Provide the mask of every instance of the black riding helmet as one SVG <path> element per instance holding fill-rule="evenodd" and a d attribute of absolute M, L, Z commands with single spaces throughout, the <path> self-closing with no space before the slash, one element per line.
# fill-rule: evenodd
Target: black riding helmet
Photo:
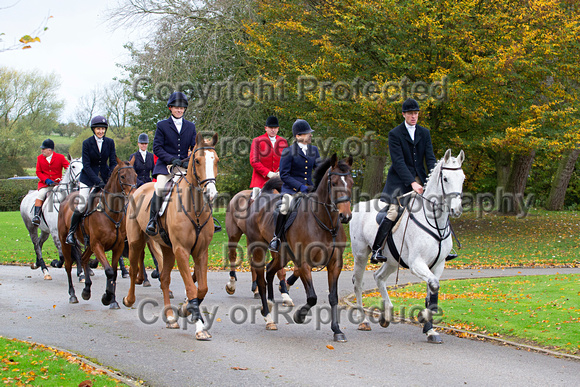
<path fill-rule="evenodd" d="M 180 92 L 173 92 L 170 96 L 167 103 L 167 107 L 172 107 L 170 106 L 178 107 L 182 107 L 187 108 L 188 106 L 188 102 L 187 98 L 184 93 Z"/>
<path fill-rule="evenodd" d="M 99 127 L 103 127 L 106 129 L 105 132 L 106 134 L 106 131 L 109 125 L 107 119 L 103 116 L 96 116 L 92 118 L 90 126 L 94 134 L 94 128 Z"/>
<path fill-rule="evenodd" d="M 297 119 L 294 123 L 292 127 L 292 132 L 293 136 L 295 136 L 301 134 L 305 134 L 310 133 L 315 131 L 311 129 L 311 128 L 307 121 L 306 121 L 302 119 Z"/>

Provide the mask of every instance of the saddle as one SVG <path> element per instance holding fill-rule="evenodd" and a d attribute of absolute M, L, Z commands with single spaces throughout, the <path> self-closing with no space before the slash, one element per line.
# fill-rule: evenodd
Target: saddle
<path fill-rule="evenodd" d="M 281 240 L 285 240 L 285 235 L 288 229 L 291 227 L 297 216 L 297 211 L 305 194 L 299 193 L 293 196 L 291 201 L 288 210 L 285 215 L 280 212 L 279 216 L 284 216 L 284 223 L 282 229 L 282 235 L 279 236 Z M 277 204 L 278 207 L 282 207 L 283 201 L 279 200 Z M 280 200 L 283 196 L 282 194 Z"/>

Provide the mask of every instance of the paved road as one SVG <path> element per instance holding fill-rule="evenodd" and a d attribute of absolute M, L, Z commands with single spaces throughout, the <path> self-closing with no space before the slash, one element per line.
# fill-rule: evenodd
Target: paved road
<path fill-rule="evenodd" d="M 32 271 L 29 267 L 0 266 L 0 335 L 39 342 L 72 351 L 153 386 L 218 385 L 326 385 L 330 386 L 375 385 L 545 385 L 577 385 L 580 372 L 580 362 L 561 359 L 496 344 L 443 335 L 444 345 L 428 344 L 419 327 L 395 323 L 386 329 L 374 324 L 371 332 L 359 332 L 343 311 L 341 326 L 348 339 L 348 343 L 334 343 L 329 325 L 324 323 L 319 330 L 315 321 L 302 325 L 287 323 L 282 315 L 278 331 L 266 331 L 264 321 L 256 310 L 254 323 L 249 316 L 244 323 L 242 310 L 249 311 L 258 304 L 250 295 L 250 273 L 239 273 L 238 291 L 232 297 L 225 293 L 224 286 L 228 276 L 226 272 L 214 272 L 209 275 L 210 292 L 203 304 L 212 314 L 206 316 L 214 319 L 210 331 L 214 338 L 208 342 L 195 341 L 193 327 L 182 323 L 187 329 L 169 330 L 161 320 L 148 324 L 139 319 L 139 307 L 110 310 L 99 303 L 105 284 L 104 271 L 95 270 L 92 300 L 84 301 L 80 296 L 82 287 L 75 282 L 80 304 L 69 305 L 64 269 L 51 269 L 53 281 L 43 281 L 40 271 Z M 553 273 L 579 273 L 580 269 L 508 269 L 504 270 L 446 270 L 443 278 L 473 278 L 477 277 Z M 162 295 L 155 281 L 152 288 L 137 288 L 137 305 L 141 305 L 143 320 L 152 320 L 161 313 Z M 319 298 L 318 312 L 323 320 L 328 306 L 326 276 L 322 273 L 314 273 L 315 285 Z M 339 289 L 342 295 L 352 292 L 351 272 L 342 272 Z M 174 271 L 172 289 L 176 295 L 175 305 L 182 300 L 184 292 L 178 273 Z M 298 282 L 290 291 L 298 306 L 305 302 L 303 287 Z M 117 293 L 119 301 L 126 294 L 129 279 L 119 279 Z M 417 281 L 408 271 L 401 271 L 400 282 Z M 373 288 L 372 273 L 368 272 L 365 281 L 366 288 Z"/>

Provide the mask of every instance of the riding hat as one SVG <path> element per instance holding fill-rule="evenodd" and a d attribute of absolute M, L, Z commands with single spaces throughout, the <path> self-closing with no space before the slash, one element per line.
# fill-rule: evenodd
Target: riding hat
<path fill-rule="evenodd" d="M 91 121 L 90 126 L 94 133 L 94 128 L 99 127 L 103 127 L 106 129 L 109 127 L 107 119 L 103 116 L 94 116 Z"/>
<path fill-rule="evenodd" d="M 45 139 L 40 147 L 42 149 L 50 149 L 54 150 L 55 146 L 54 141 L 50 139 Z"/>
<path fill-rule="evenodd" d="M 168 100 L 167 107 L 182 107 L 187 108 L 188 106 L 188 102 L 187 98 L 184 93 L 180 92 L 173 92 L 170 96 Z"/>
<path fill-rule="evenodd" d="M 138 137 L 138 143 L 149 143 L 149 139 L 147 134 L 145 133 L 141 133 Z"/>
<path fill-rule="evenodd" d="M 403 102 L 402 108 L 402 112 L 419 111 L 420 111 L 419 105 L 417 101 L 415 99 L 409 98 Z"/>
<path fill-rule="evenodd" d="M 271 128 L 279 127 L 279 125 L 277 117 L 273 116 L 269 116 L 267 119 L 265 126 L 268 127 L 273 127 Z"/>
<path fill-rule="evenodd" d="M 294 123 L 292 127 L 292 132 L 293 136 L 295 136 L 301 134 L 305 134 L 310 133 L 315 131 L 311 129 L 311 128 L 307 121 L 306 121 L 302 119 L 297 119 Z"/>

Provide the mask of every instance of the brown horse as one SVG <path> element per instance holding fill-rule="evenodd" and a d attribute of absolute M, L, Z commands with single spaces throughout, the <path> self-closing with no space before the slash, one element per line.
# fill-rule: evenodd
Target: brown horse
<path fill-rule="evenodd" d="M 125 233 L 126 208 L 130 194 L 135 189 L 137 178 L 132 162 L 123 161 L 117 158 L 117 165 L 113 170 L 109 179 L 104 189 L 94 195 L 93 200 L 89 199 L 85 215 L 80 226 L 76 232 L 77 245 L 71 246 L 65 243 L 77 193 L 70 194 L 61 205 L 58 220 L 58 228 L 69 284 L 70 303 L 78 303 L 72 282 L 71 273 L 72 264 L 81 254 L 80 247 L 78 241 L 85 244 L 85 250 L 82 254 L 81 261 L 84 272 L 89 273 L 89 259 L 94 252 L 98 261 L 105 270 L 107 281 L 106 290 L 102 297 L 102 304 L 113 309 L 120 309 L 115 299 L 115 292 L 118 261 L 124 248 Z M 84 300 L 90 299 L 92 281 L 90 276 L 86 276 L 82 296 Z M 110 266 L 105 253 L 112 249 L 112 258 Z"/>
<path fill-rule="evenodd" d="M 236 194 L 229 203 L 227 208 L 225 217 L 226 231 L 228 235 L 228 254 L 230 265 L 230 280 L 225 287 L 227 293 L 231 295 L 235 293 L 237 280 L 236 269 L 242 262 L 237 260 L 237 249 L 239 241 L 246 232 L 246 221 L 250 210 L 252 190 L 245 190 Z M 277 276 L 280 281 L 280 289 L 283 302 L 285 306 L 295 306 L 289 295 L 286 280 L 286 270 L 283 268 L 277 272 Z M 257 275 L 255 269 L 251 266 L 252 282 L 252 290 L 255 290 L 254 297 L 260 297 L 254 284 L 257 284 Z"/>
<path fill-rule="evenodd" d="M 302 197 L 293 225 L 287 230 L 279 253 L 272 252 L 272 261 L 265 265 L 265 256 L 268 243 L 272 238 L 275 226 L 273 218 L 274 208 L 281 195 L 268 194 L 275 181 L 266 183 L 261 196 L 256 199 L 252 205 L 247 222 L 247 234 L 249 254 L 258 276 L 258 287 L 262 302 L 262 314 L 266 321 L 266 329 L 271 330 L 277 329 L 270 312 L 270 305 L 266 298 L 266 283 L 268 287 L 268 301 L 273 301 L 273 278 L 276 272 L 290 260 L 294 262 L 305 288 L 307 304 L 298 309 L 294 316 L 295 323 L 303 323 L 309 311 L 318 301 L 313 286 L 311 274 L 312 267 L 326 267 L 328 272 L 329 294 L 329 302 L 331 306 L 331 328 L 334 333 L 334 340 L 343 342 L 347 339 L 338 326 L 338 280 L 343 264 L 342 254 L 346 245 L 346 234 L 340 223 L 348 223 L 351 218 L 350 198 L 353 184 L 351 173 L 353 159 L 339 160 L 335 153 L 331 158 L 321 163 L 314 173 L 314 192 Z M 264 270 L 266 266 L 266 279 L 264 279 Z M 298 200 L 296 195 L 292 200 Z"/>
<path fill-rule="evenodd" d="M 217 194 L 215 185 L 218 157 L 214 147 L 217 142 L 217 133 L 208 141 L 204 141 L 202 134 L 198 133 L 195 147 L 192 152 L 185 176 L 180 176 L 176 185 L 171 188 L 170 199 L 158 222 L 159 228 L 167 231 L 168 239 L 163 239 L 161 230 L 156 236 L 150 237 L 145 232 L 149 217 L 149 207 L 155 184 L 145 184 L 136 190 L 128 207 L 127 226 L 127 238 L 129 245 L 130 275 L 131 283 L 129 291 L 123 302 L 125 306 L 130 307 L 135 303 L 135 285 L 138 263 L 147 241 L 150 238 L 161 246 L 162 253 L 160 279 L 166 311 L 165 320 L 168 328 L 177 329 L 179 326 L 171 308 L 169 290 L 171 271 L 176 262 L 185 285 L 188 302 L 179 310 L 180 317 L 191 314 L 196 324 L 196 340 L 207 340 L 212 337 L 205 328 L 199 307 L 208 291 L 207 281 L 208 247 L 213 237 L 214 231 L 211 202 Z M 194 274 L 190 274 L 189 258 L 190 254 L 194 261 Z M 197 280 L 198 286 L 194 285 Z"/>

